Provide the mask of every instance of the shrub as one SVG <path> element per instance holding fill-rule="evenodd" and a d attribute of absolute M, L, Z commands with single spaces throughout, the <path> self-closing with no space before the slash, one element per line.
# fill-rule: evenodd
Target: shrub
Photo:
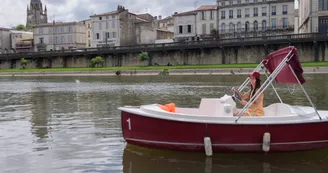
<path fill-rule="evenodd" d="M 103 66 L 104 61 L 103 58 L 100 56 L 98 56 L 96 57 L 92 59 L 91 58 L 92 67 L 99 67 L 101 65 L 102 68 Z"/>
<path fill-rule="evenodd" d="M 29 60 L 25 60 L 23 57 L 20 62 L 20 63 L 24 70 L 26 67 L 30 62 Z"/>

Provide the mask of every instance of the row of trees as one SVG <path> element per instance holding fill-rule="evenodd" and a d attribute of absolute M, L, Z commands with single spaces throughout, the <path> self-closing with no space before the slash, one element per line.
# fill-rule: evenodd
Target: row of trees
<path fill-rule="evenodd" d="M 22 31 L 27 31 L 33 29 L 34 26 L 32 25 L 24 26 L 26 25 L 20 24 L 19 25 L 12 27 L 12 29 Z"/>

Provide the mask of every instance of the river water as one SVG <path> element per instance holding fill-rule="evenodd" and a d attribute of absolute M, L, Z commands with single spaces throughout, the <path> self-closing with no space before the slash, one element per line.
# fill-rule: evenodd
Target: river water
<path fill-rule="evenodd" d="M 113 76 L 110 77 L 0 77 L 0 172 L 22 172 L 26 173 L 61 172 L 88 172 L 163 173 L 187 173 L 198 172 L 211 173 L 217 172 L 232 173 L 244 172 L 261 173 L 289 173 L 328 172 L 328 149 L 304 152 L 268 154 L 216 154 L 211 157 L 206 157 L 204 153 L 193 153 L 148 149 L 127 145 L 122 137 L 120 121 L 120 113 L 116 108 L 125 105 L 135 105 L 155 103 L 163 104 L 173 102 L 178 106 L 198 106 L 202 97 L 221 97 L 226 93 L 231 95 L 231 87 L 240 85 L 246 76 Z M 318 109 L 327 109 L 328 95 L 328 75 L 305 75 L 307 82 L 304 86 Z M 277 85 L 276 88 L 285 103 L 297 105 L 310 105 L 299 87 L 294 85 Z M 279 101 L 271 87 L 265 93 L 265 106 Z"/>

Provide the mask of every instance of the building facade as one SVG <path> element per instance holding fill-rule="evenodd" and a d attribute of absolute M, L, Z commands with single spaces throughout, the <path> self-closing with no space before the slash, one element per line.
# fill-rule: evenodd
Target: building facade
<path fill-rule="evenodd" d="M 202 39 L 206 39 L 212 36 L 214 31 L 215 32 L 216 32 L 217 26 L 217 6 L 215 5 L 205 5 L 201 6 L 195 10 L 178 14 L 179 13 L 177 13 L 173 15 L 174 19 L 174 24 L 175 28 L 174 33 L 174 41 L 180 42 L 181 41 L 194 41 Z"/>
<path fill-rule="evenodd" d="M 132 45 L 136 44 L 136 15 L 132 13 L 128 12 L 128 10 L 124 7 L 119 5 L 116 11 L 100 14 L 96 14 L 91 16 L 92 30 L 93 36 L 91 46 L 95 47 L 110 46 L 108 47 L 119 46 Z"/>
<path fill-rule="evenodd" d="M 33 32 L 34 41 L 35 47 L 35 51 L 50 50 L 64 50 L 76 48 L 85 48 L 86 44 L 86 28 L 84 23 L 82 22 L 60 22 L 56 23 L 53 23 L 41 24 L 34 27 Z"/>
<path fill-rule="evenodd" d="M 158 23 L 158 25 L 159 29 L 164 30 L 166 30 L 174 33 L 174 18 L 171 16 L 165 17 L 167 18 L 162 19 L 162 16 L 159 16 Z"/>
<path fill-rule="evenodd" d="M 10 32 L 10 41 L 11 49 L 16 51 L 17 52 L 25 52 L 34 51 L 33 33 L 33 32 L 20 31 L 12 30 Z"/>
<path fill-rule="evenodd" d="M 173 15 L 174 19 L 174 41 L 176 42 L 193 41 L 197 40 L 196 25 L 197 25 L 196 20 L 197 16 L 197 12 L 193 11 L 188 11 L 190 12 L 176 13 Z"/>
<path fill-rule="evenodd" d="M 328 0 L 300 0 L 298 1 L 299 5 L 299 25 L 298 32 L 301 33 L 314 33 L 318 32 L 320 33 L 324 33 L 328 32 Z"/>
<path fill-rule="evenodd" d="M 93 35 L 92 32 L 92 26 L 91 19 L 86 20 L 82 21 L 84 24 L 86 28 L 86 46 L 84 47 L 88 48 L 91 48 L 92 46 Z"/>
<path fill-rule="evenodd" d="M 0 26 L 0 53 L 9 53 L 10 51 L 10 29 L 6 28 L 1 28 Z"/>
<path fill-rule="evenodd" d="M 43 8 L 41 0 L 31 0 L 30 2 L 30 6 L 31 7 L 27 6 L 27 19 L 26 26 L 34 26 L 40 24 L 47 23 L 48 21 L 47 14 L 47 10 L 46 5 L 43 11 Z"/>
<path fill-rule="evenodd" d="M 250 37 L 262 35 L 268 35 L 281 34 L 294 33 L 294 0 L 217 0 L 218 10 L 218 32 L 221 38 L 232 37 Z"/>

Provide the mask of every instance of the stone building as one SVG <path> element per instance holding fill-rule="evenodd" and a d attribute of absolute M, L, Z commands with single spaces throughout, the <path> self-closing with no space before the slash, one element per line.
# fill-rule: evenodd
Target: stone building
<path fill-rule="evenodd" d="M 163 42 L 163 40 L 172 39 L 174 34 L 173 32 L 166 30 L 160 29 L 159 26 L 159 21 L 156 16 L 154 17 L 147 13 L 145 14 L 138 14 L 136 18 L 136 34 L 137 44 L 153 44 L 159 42 Z"/>
<path fill-rule="evenodd" d="M 118 5 L 117 10 L 105 13 L 92 15 L 91 18 L 92 29 L 93 37 L 91 45 L 92 47 L 111 46 L 109 47 L 115 46 L 119 46 L 132 45 L 136 44 L 136 15 L 130 12 L 122 6 Z"/>
<path fill-rule="evenodd" d="M 33 32 L 34 42 L 36 46 L 35 49 L 36 51 L 51 50 L 61 50 L 85 48 L 86 44 L 86 28 L 84 23 L 82 22 L 59 22 L 55 23 L 56 22 L 52 23 L 42 24 L 36 26 L 33 28 Z"/>
<path fill-rule="evenodd" d="M 48 21 L 47 14 L 47 10 L 46 5 L 43 11 L 43 8 L 41 0 L 31 0 L 30 2 L 30 6 L 31 7 L 27 6 L 27 19 L 26 26 L 34 26 L 40 24 L 47 23 Z"/>
<path fill-rule="evenodd" d="M 27 52 L 34 51 L 33 33 L 34 32 L 19 31 L 15 30 L 11 30 L 10 33 L 10 41 L 11 49 L 14 50 L 16 51 L 14 52 Z"/>
<path fill-rule="evenodd" d="M 171 16 L 165 17 L 167 18 L 162 19 L 162 15 L 161 17 L 160 15 L 158 21 L 159 29 L 163 30 L 167 30 L 171 32 L 174 32 L 174 18 Z"/>
<path fill-rule="evenodd" d="M 299 5 L 299 25 L 298 32 L 301 33 L 317 33 L 315 32 L 323 33 L 328 32 L 328 0 L 300 0 L 298 1 Z"/>
<path fill-rule="evenodd" d="M 210 35 L 211 35 L 212 31 L 217 29 L 217 14 L 216 5 L 203 5 L 205 6 L 201 6 L 195 10 L 181 13 L 176 13 L 173 15 L 174 19 L 174 40 L 178 42 L 183 41 L 194 41 L 199 40 L 203 38 L 204 39 Z"/>
<path fill-rule="evenodd" d="M 93 38 L 92 40 L 93 36 L 92 31 L 92 26 L 91 19 L 86 20 L 82 21 L 85 25 L 86 29 L 86 48 L 90 48 L 92 47 L 92 43 L 91 45 Z"/>
<path fill-rule="evenodd" d="M 294 33 L 294 5 L 294 0 L 217 0 L 218 10 L 218 32 L 221 38 L 224 37 L 238 37 L 243 36 L 250 37 L 264 35 L 283 34 L 290 33 Z"/>
<path fill-rule="evenodd" d="M 6 28 L 1 28 L 0 26 L 0 53 L 9 53 L 10 51 L 10 29 Z"/>

